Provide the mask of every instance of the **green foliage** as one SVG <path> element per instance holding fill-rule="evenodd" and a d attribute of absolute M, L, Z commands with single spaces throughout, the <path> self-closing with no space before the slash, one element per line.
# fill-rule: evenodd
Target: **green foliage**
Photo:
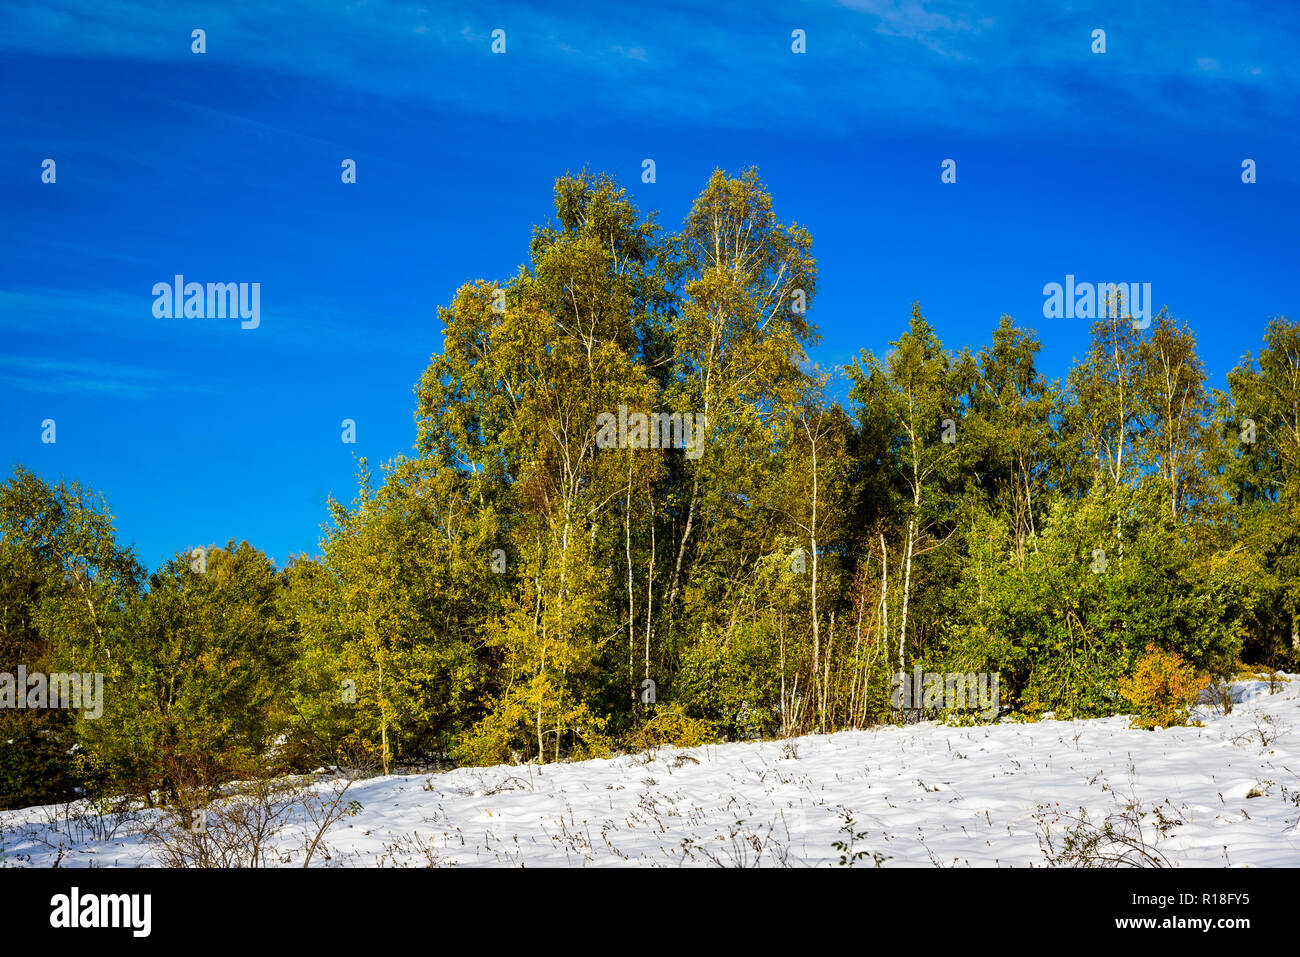
<path fill-rule="evenodd" d="M 99 664 L 105 675 L 105 708 L 100 719 L 83 719 L 78 732 L 89 763 L 118 783 L 143 789 L 173 786 L 179 769 L 213 783 L 223 781 L 239 762 L 267 752 L 286 721 L 287 676 L 295 654 L 290 632 L 276 605 L 284 582 L 268 558 L 248 544 L 231 542 L 224 548 L 205 549 L 205 571 L 196 570 L 189 555 L 177 555 L 149 578 L 149 589 L 133 607 L 136 626 L 112 644 Z"/>
<path fill-rule="evenodd" d="M 144 574 L 131 552 L 115 545 L 113 524 L 105 502 L 76 482 L 49 483 L 20 465 L 0 490 L 0 671 L 13 676 L 21 665 L 29 672 L 100 672 L 113 646 L 130 633 Z M 78 730 L 88 724 L 66 710 L 3 710 L 0 717 L 0 807 L 9 807 L 67 799 L 91 783 L 77 754 Z"/>
<path fill-rule="evenodd" d="M 1262 349 L 1227 373 L 1227 391 L 1210 393 L 1193 332 L 1163 311 L 1146 331 L 1114 318 L 1095 322 L 1088 350 L 1061 384 L 1039 373 L 1037 336 L 1003 316 L 979 351 L 948 349 L 917 303 L 887 353 L 862 352 L 847 369 L 848 401 L 834 401 L 833 374 L 810 363 L 818 273 L 810 231 L 778 216 L 773 199 L 755 171 L 713 172 L 679 228 L 666 231 L 607 175 L 563 175 L 554 184 L 554 218 L 532 230 L 525 264 L 461 286 L 440 312 L 445 338 L 416 386 L 414 450 L 373 475 L 363 460 L 354 502 L 332 502 L 319 554 L 276 567 L 247 542 L 207 550 L 205 570 L 182 553 L 148 576 L 130 549 L 119 546 L 108 505 L 76 483 L 46 481 L 20 465 L 0 490 L 0 670 L 102 672 L 106 684 L 102 717 L 59 710 L 0 712 L 0 805 L 215 785 L 249 767 L 272 771 L 369 758 L 388 772 L 415 764 L 574 760 L 634 748 L 805 733 L 905 719 L 890 703 L 891 676 L 906 668 L 997 673 L 1003 700 L 1021 717 L 1115 715 L 1175 654 L 1193 670 L 1229 676 L 1239 660 L 1272 668 L 1300 667 L 1300 326 L 1279 317 L 1270 323 Z M 607 447 L 598 423 L 604 416 L 698 415 L 704 444 L 690 452 L 669 441 Z M 844 860 L 859 858 L 850 821 Z"/>
<path fill-rule="evenodd" d="M 868 832 L 855 830 L 855 821 L 849 812 L 845 811 L 842 816 L 845 822 L 840 829 L 846 836 L 832 843 L 834 849 L 841 852 L 838 865 L 851 867 L 868 858 L 872 860 L 876 868 L 880 868 L 884 861 L 891 859 L 893 855 L 886 855 L 860 847 L 860 843 L 868 837 Z"/>
<path fill-rule="evenodd" d="M 372 753 L 387 769 L 394 760 L 418 759 L 447 750 L 480 713 L 483 684 L 480 672 L 487 655 L 483 646 L 494 594 L 502 589 L 491 574 L 489 553 L 498 528 L 493 510 L 470 508 L 467 489 L 450 472 L 403 459 L 389 468 L 385 483 L 372 494 L 367 474 L 353 510 L 334 505 L 336 525 L 325 542 L 321 561 L 298 560 L 289 567 L 284 607 L 298 629 L 298 656 L 292 669 L 290 696 L 293 717 L 288 732 L 287 753 L 303 763 L 330 761 L 340 748 Z"/>

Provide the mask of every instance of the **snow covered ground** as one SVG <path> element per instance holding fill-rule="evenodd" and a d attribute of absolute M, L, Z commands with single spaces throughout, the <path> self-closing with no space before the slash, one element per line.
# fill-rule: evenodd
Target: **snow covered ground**
<path fill-rule="evenodd" d="M 729 744 L 556 765 L 470 768 L 432 775 L 381 777 L 355 782 L 344 796 L 362 808 L 333 827 L 311 866 L 711 866 L 835 866 L 845 851 L 832 845 L 847 842 L 858 866 L 928 866 L 1045 866 L 1044 826 L 1059 851 L 1070 816 L 1100 825 L 1109 817 L 1124 832 L 1124 806 L 1137 803 L 1141 838 L 1169 863 L 1181 866 L 1297 866 L 1300 858 L 1300 678 L 1294 676 L 1273 695 L 1263 680 L 1236 684 L 1237 705 L 1227 717 L 1202 705 L 1192 715 L 1205 725 L 1151 732 L 1129 730 L 1127 718 L 952 727 L 928 723 L 779 741 Z M 68 821 L 65 807 L 0 812 L 4 865 L 120 866 L 157 864 L 160 860 L 135 819 L 121 823 L 111 838 L 97 840 L 85 821 Z M 282 864 L 301 864 L 307 818 L 299 812 L 273 840 Z"/>

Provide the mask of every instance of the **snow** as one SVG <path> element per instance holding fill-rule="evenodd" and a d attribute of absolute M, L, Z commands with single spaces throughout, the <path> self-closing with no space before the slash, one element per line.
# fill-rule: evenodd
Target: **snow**
<path fill-rule="evenodd" d="M 1147 732 L 1130 729 L 1127 717 L 1073 721 L 1011 722 L 957 728 L 932 722 L 772 741 L 736 743 L 569 763 L 460 769 L 432 775 L 379 777 L 353 782 L 344 799 L 360 801 L 361 810 L 332 827 L 311 866 L 836 866 L 843 853 L 832 844 L 848 840 L 845 815 L 852 815 L 856 866 L 919 866 L 1046 866 L 1040 821 L 1056 817 L 1054 806 L 1098 824 L 1133 800 L 1141 806 L 1143 837 L 1176 866 L 1296 866 L 1300 859 L 1300 677 L 1290 676 L 1273 695 L 1266 681 L 1238 681 L 1234 713 L 1225 716 L 1202 704 L 1192 714 L 1204 725 Z M 135 866 L 160 862 L 140 826 L 158 811 L 143 811 L 106 839 L 96 839 L 85 821 L 69 821 L 66 805 L 0 813 L 4 865 Z M 299 808 L 274 841 L 278 863 L 300 867 L 309 823 Z M 339 785 L 323 779 L 313 790 L 328 798 Z M 1052 833 L 1060 847 L 1062 823 Z"/>

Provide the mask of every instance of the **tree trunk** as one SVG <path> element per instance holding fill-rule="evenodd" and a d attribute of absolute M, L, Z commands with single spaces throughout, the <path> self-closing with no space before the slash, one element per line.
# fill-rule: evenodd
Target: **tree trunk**
<path fill-rule="evenodd" d="M 653 616 L 652 611 L 654 572 L 656 545 L 654 527 L 653 499 L 650 498 L 650 515 L 651 547 L 649 561 L 647 587 L 647 601 L 644 664 L 644 679 L 649 679 L 650 652 Z"/>
<path fill-rule="evenodd" d="M 637 700 L 636 685 L 634 673 L 634 645 L 635 641 L 634 624 L 634 590 L 632 557 L 630 543 L 630 525 L 632 478 L 632 451 L 629 447 L 628 477 L 627 492 L 625 508 L 625 548 L 628 576 L 628 602 L 629 606 L 628 629 L 629 677 L 630 692 L 634 706 Z"/>
<path fill-rule="evenodd" d="M 914 543 L 915 519 L 909 519 L 905 566 L 904 588 L 899 641 L 899 671 L 902 672 L 905 668 L 905 642 L 910 592 L 910 581 Z"/>
<path fill-rule="evenodd" d="M 809 530 L 810 534 L 809 538 L 812 555 L 811 607 L 811 620 L 813 636 L 814 656 L 813 671 L 814 681 L 819 683 L 821 656 L 818 599 L 818 574 L 819 568 L 817 538 L 818 485 L 816 443 L 809 432 L 812 455 L 812 475 L 813 479 L 811 521 Z M 819 730 L 823 728 L 826 693 L 824 682 L 818 703 L 817 726 Z"/>

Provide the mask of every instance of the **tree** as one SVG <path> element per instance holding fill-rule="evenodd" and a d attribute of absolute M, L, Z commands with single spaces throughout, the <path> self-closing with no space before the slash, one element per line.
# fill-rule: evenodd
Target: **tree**
<path fill-rule="evenodd" d="M 215 787 L 252 760 L 266 758 L 287 721 L 285 703 L 289 668 L 295 654 L 290 628 L 277 609 L 283 580 L 266 555 L 244 542 L 203 549 L 201 562 L 189 553 L 178 554 L 149 577 L 149 589 L 131 606 L 132 628 L 121 631 L 106 657 L 111 679 L 103 716 L 81 724 L 79 737 L 95 762 L 110 774 L 117 786 L 146 795 L 159 786 L 175 797 L 181 777 Z"/>
<path fill-rule="evenodd" d="M 114 647 L 131 629 L 131 611 L 141 591 L 143 571 L 130 549 L 118 546 L 111 512 L 100 496 L 76 482 L 48 482 L 20 465 L 0 488 L 0 651 L 0 670 L 12 675 L 21 664 L 30 672 L 108 673 L 104 694 L 111 700 L 116 691 L 111 681 Z M 8 805 L 42 803 L 65 797 L 99 776 L 73 748 L 86 721 L 64 709 L 6 711 L 0 711 L 0 798 Z"/>
<path fill-rule="evenodd" d="M 931 495 L 941 481 L 949 477 L 956 459 L 955 444 L 943 442 L 946 420 L 954 424 L 961 418 L 958 402 L 963 367 L 968 361 L 965 357 L 954 363 L 921 313 L 919 304 L 913 304 L 909 330 L 897 340 L 883 362 L 866 352 L 849 367 L 853 385 L 849 398 L 859 406 L 859 420 L 888 423 L 890 463 L 898 475 L 904 495 L 901 511 L 907 522 L 903 543 L 901 609 L 898 630 L 897 663 L 900 671 L 906 667 L 906 647 L 914 559 L 946 542 L 947 536 L 937 537 L 940 523 L 950 521 L 943 504 Z"/>
<path fill-rule="evenodd" d="M 1227 376 L 1228 390 L 1218 396 L 1219 415 L 1232 452 L 1223 472 L 1236 507 L 1234 516 L 1253 554 L 1259 555 L 1268 574 L 1260 583 L 1261 592 L 1272 592 L 1271 598 L 1260 597 L 1276 606 L 1273 614 L 1265 616 L 1258 640 L 1265 654 L 1272 655 L 1275 644 L 1273 633 L 1286 626 L 1292 656 L 1300 655 L 1300 423 L 1300 325 L 1280 317 L 1270 321 L 1257 362 L 1249 353 Z"/>
<path fill-rule="evenodd" d="M 321 561 L 300 560 L 290 566 L 286 606 L 299 628 L 300 654 L 293 680 L 294 717 L 289 748 L 303 760 L 332 760 L 340 750 L 375 752 L 386 774 L 395 760 L 420 759 L 449 750 L 482 713 L 490 624 L 506 585 L 492 572 L 492 552 L 501 538 L 496 511 L 482 508 L 459 477 L 426 461 L 399 458 L 387 470 L 384 482 L 375 490 L 363 462 L 359 494 L 352 510 L 332 502 L 335 524 L 325 539 Z"/>
<path fill-rule="evenodd" d="M 1171 516 L 1184 516 L 1191 508 L 1214 503 L 1218 489 L 1204 461 L 1215 449 L 1216 432 L 1213 420 L 1213 404 L 1205 386 L 1207 377 L 1202 362 L 1196 353 L 1194 337 L 1185 325 L 1178 327 L 1163 309 L 1153 324 L 1150 335 L 1141 342 L 1138 352 L 1143 375 L 1141 420 L 1145 459 L 1151 463 L 1159 479 L 1166 487 Z"/>

